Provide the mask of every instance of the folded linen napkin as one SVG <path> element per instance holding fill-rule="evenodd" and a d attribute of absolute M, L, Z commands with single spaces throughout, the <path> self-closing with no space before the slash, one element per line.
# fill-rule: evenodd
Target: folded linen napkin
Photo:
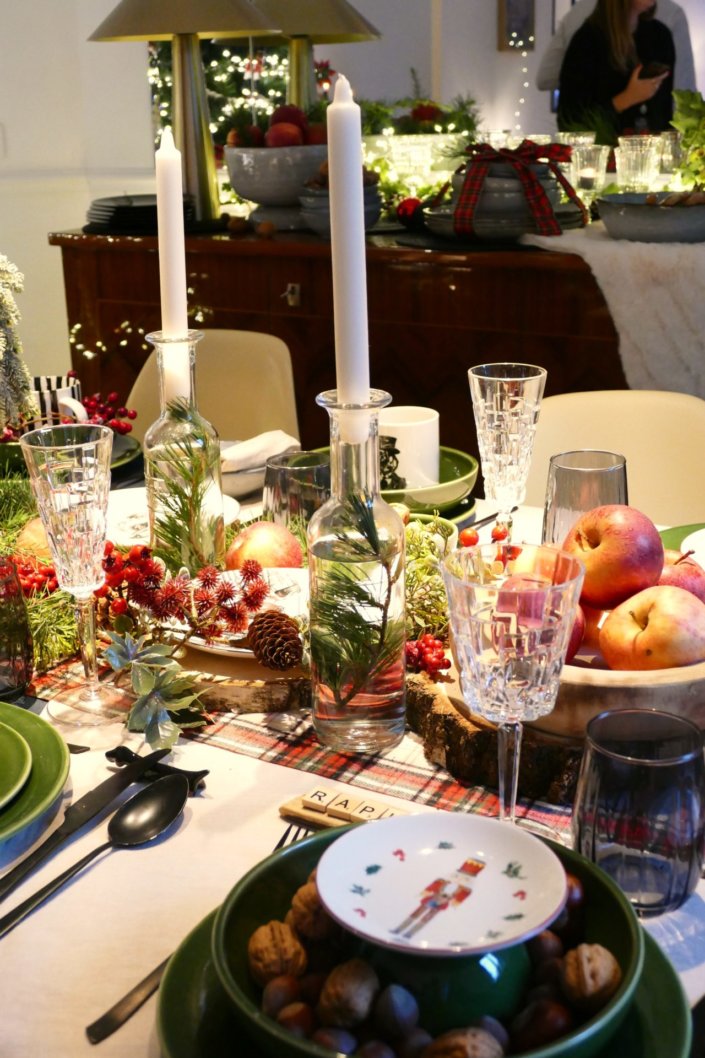
<path fill-rule="evenodd" d="M 300 450 L 300 442 L 294 437 L 281 430 L 271 430 L 263 433 L 244 441 L 221 448 L 221 471 L 226 474 L 264 467 L 267 459 L 272 456 L 280 454 L 288 450 Z"/>

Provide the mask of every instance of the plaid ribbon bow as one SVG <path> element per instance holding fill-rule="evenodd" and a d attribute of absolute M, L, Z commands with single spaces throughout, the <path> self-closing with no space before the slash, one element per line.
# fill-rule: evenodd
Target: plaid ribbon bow
<path fill-rule="evenodd" d="M 538 233 L 542 235 L 560 235 L 562 230 L 555 216 L 553 207 L 538 177 L 531 167 L 538 163 L 545 163 L 563 188 L 568 196 L 579 208 L 585 225 L 588 218 L 586 208 L 559 167 L 559 163 L 570 161 L 571 149 L 568 145 L 557 144 L 539 145 L 525 139 L 515 150 L 504 148 L 496 149 L 487 144 L 473 144 L 468 147 L 466 153 L 470 156 L 463 184 L 454 213 L 454 231 L 460 235 L 473 234 L 473 218 L 480 194 L 491 163 L 502 162 L 509 164 L 517 173 L 523 187 L 527 202 L 536 222 Z"/>

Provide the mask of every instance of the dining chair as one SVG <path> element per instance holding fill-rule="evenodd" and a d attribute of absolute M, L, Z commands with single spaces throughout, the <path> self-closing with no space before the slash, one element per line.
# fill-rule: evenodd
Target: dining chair
<path fill-rule="evenodd" d="M 540 411 L 525 503 L 543 507 L 550 456 L 562 452 L 580 449 L 599 449 L 622 453 L 626 458 L 629 504 L 641 511 L 659 525 L 686 525 L 705 522 L 705 491 L 702 487 L 702 474 L 699 464 L 705 452 L 705 400 L 685 393 L 655 390 L 599 390 L 561 394 L 544 398 Z"/>
<path fill-rule="evenodd" d="M 198 410 L 216 429 L 221 439 L 229 441 L 243 440 L 269 430 L 280 429 L 292 436 L 299 437 L 290 349 L 282 339 L 267 333 L 229 329 L 204 329 L 204 336 L 196 348 L 196 394 Z M 160 414 L 159 384 L 156 353 L 154 349 L 141 369 L 126 402 L 126 406 L 138 412 L 133 424 L 133 436 L 142 443 L 147 430 Z"/>

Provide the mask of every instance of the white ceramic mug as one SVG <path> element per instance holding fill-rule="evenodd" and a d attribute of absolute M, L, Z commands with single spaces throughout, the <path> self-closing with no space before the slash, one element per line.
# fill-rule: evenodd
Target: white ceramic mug
<path fill-rule="evenodd" d="M 411 487 L 420 487 L 439 483 L 440 444 L 439 439 L 439 413 L 431 408 L 415 406 L 392 406 L 381 409 L 379 416 L 379 437 L 393 438 L 398 454 L 397 474 Z"/>
<path fill-rule="evenodd" d="M 88 418 L 88 413 L 81 401 L 81 384 L 79 380 L 70 376 L 43 375 L 33 377 L 33 394 L 39 413 L 34 422 L 35 428 L 47 425 L 58 425 L 64 416 L 78 422 L 85 422 Z"/>

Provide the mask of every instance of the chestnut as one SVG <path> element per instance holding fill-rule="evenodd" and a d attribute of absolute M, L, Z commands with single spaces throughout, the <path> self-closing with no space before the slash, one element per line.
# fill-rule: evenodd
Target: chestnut
<path fill-rule="evenodd" d="M 564 946 L 563 942 L 559 936 L 551 930 L 544 930 L 527 941 L 526 948 L 533 965 L 537 965 L 546 960 L 557 957 L 561 957 L 564 953 Z"/>
<path fill-rule="evenodd" d="M 300 980 L 292 975 L 280 975 L 268 981 L 263 990 L 261 1004 L 263 1012 L 272 1018 L 276 1017 L 280 1010 L 286 1006 L 300 999 Z"/>
<path fill-rule="evenodd" d="M 419 1010 L 415 997 L 405 988 L 398 984 L 390 984 L 382 990 L 376 1000 L 373 1014 L 374 1022 L 381 1036 L 386 1040 L 393 1040 L 406 1035 L 418 1024 Z"/>
<path fill-rule="evenodd" d="M 344 1029 L 329 1027 L 322 1027 L 315 1030 L 311 1037 L 312 1041 L 335 1052 L 346 1055 L 351 1054 L 356 1051 L 358 1044 L 357 1038 Z"/>
<path fill-rule="evenodd" d="M 516 1016 L 510 1027 L 510 1033 L 513 1050 L 520 1052 L 527 1051 L 547 1044 L 567 1034 L 573 1028 L 573 1014 L 564 1004 L 548 999 L 537 999 L 530 1003 Z"/>
<path fill-rule="evenodd" d="M 307 1004 L 300 1001 L 295 1001 L 280 1009 L 276 1016 L 276 1021 L 294 1035 L 301 1038 L 306 1038 L 311 1036 L 316 1026 L 316 1019 L 313 1009 Z"/>

